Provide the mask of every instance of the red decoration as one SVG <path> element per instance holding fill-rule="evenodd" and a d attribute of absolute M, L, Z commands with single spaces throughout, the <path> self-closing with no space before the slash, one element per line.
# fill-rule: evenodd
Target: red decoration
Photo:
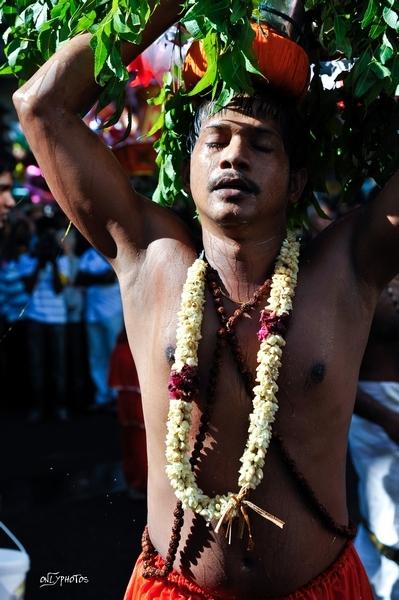
<path fill-rule="evenodd" d="M 135 60 L 128 65 L 127 69 L 129 73 L 134 73 L 135 75 L 134 79 L 129 83 L 129 87 L 135 87 L 139 86 L 148 87 L 156 78 L 151 64 L 143 55 L 139 55 Z"/>
<path fill-rule="evenodd" d="M 260 314 L 260 328 L 257 335 L 259 340 L 262 341 L 269 335 L 273 333 L 276 333 L 284 337 L 286 333 L 288 324 L 289 315 L 276 316 L 276 313 L 263 309 Z"/>
<path fill-rule="evenodd" d="M 175 371 L 171 371 L 168 387 L 169 393 L 169 397 L 173 399 L 179 399 L 184 400 L 187 402 L 192 401 L 198 390 L 198 369 L 195 367 L 191 367 L 185 364 L 180 372 Z"/>

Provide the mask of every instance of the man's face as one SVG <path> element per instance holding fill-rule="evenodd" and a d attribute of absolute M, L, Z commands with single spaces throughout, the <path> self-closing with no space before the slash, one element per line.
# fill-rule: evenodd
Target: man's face
<path fill-rule="evenodd" d="M 289 161 L 278 124 L 273 120 L 259 118 L 242 114 L 231 109 L 226 109 L 204 121 L 196 144 L 192 153 L 190 169 L 190 184 L 191 192 L 203 225 L 206 220 L 222 226 L 229 226 L 256 223 L 265 218 L 270 218 L 281 215 L 285 218 L 288 203 L 291 199 L 289 191 L 290 181 Z"/>
<path fill-rule="evenodd" d="M 0 228 L 3 227 L 8 214 L 9 210 L 15 206 L 15 201 L 11 193 L 12 184 L 13 182 L 12 178 L 11 173 L 7 172 L 0 173 Z"/>

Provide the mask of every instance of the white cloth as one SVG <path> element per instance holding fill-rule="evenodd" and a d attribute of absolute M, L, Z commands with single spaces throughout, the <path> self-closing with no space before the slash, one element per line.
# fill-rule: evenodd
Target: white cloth
<path fill-rule="evenodd" d="M 360 511 L 369 528 L 382 544 L 399 549 L 399 446 L 392 441 L 381 427 L 354 414 L 352 418 L 349 437 L 352 460 L 359 477 L 359 493 Z M 399 600 L 399 564 L 381 555 L 371 541 L 365 528 L 361 525 L 354 543 L 365 567 L 377 600 Z M 399 413 L 399 382 L 360 381 L 359 388 L 389 409 Z"/>
<path fill-rule="evenodd" d="M 122 315 L 122 307 L 119 284 L 117 282 L 110 284 L 99 284 L 87 286 L 86 293 L 86 303 L 85 318 L 88 323 L 101 322 L 118 315 Z M 82 254 L 80 260 L 79 269 L 83 272 L 93 275 L 102 275 L 113 269 L 106 259 L 92 247 Z"/>

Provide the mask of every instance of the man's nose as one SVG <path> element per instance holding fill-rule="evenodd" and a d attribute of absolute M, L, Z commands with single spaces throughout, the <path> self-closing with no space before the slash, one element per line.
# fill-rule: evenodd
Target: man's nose
<path fill-rule="evenodd" d="M 224 147 L 220 157 L 221 162 L 220 165 L 221 168 L 234 168 L 240 170 L 248 170 L 250 166 L 249 149 L 245 140 L 241 136 L 237 135 L 236 136 L 232 136 L 228 144 Z"/>

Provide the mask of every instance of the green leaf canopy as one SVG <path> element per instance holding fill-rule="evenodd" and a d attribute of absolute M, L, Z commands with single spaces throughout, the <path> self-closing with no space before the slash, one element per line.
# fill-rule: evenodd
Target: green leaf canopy
<path fill-rule="evenodd" d="M 343 0 L 337 1 L 304 0 L 310 54 L 313 64 L 313 77 L 307 97 L 301 107 L 310 122 L 312 140 L 311 159 L 312 189 L 322 191 L 331 175 L 340 181 L 344 198 L 351 203 L 355 191 L 366 177 L 373 177 L 381 186 L 397 166 L 398 154 L 397 132 L 399 128 L 398 104 L 394 98 L 399 92 L 399 68 L 398 45 L 399 20 L 397 0 Z M 128 74 L 120 55 L 121 41 L 138 43 L 154 7 L 145 0 L 0 0 L 0 20 L 6 28 L 4 38 L 7 63 L 0 72 L 5 75 L 14 74 L 24 82 L 64 41 L 84 31 L 91 32 L 95 61 L 95 78 L 103 88 L 100 98 L 100 108 L 112 101 L 116 102 L 115 122 L 123 108 L 125 87 L 128 80 Z M 259 13 L 259 3 L 251 0 L 183 0 L 182 5 L 184 12 L 183 24 L 192 37 L 203 41 L 209 66 L 202 80 L 188 93 L 169 75 L 156 103 L 162 103 L 162 114 L 156 125 L 163 130 L 156 144 L 158 153 L 159 184 L 153 199 L 164 204 L 171 204 L 182 192 L 180 173 L 188 122 L 192 115 L 194 97 L 208 93 L 220 107 L 227 104 L 236 92 L 252 92 L 252 74 L 259 72 L 251 49 L 253 34 L 250 24 L 250 15 Z M 321 83 L 324 62 L 331 59 L 343 60 L 346 69 L 340 76 L 345 85 L 326 90 Z M 284 12 L 287 2 L 282 2 L 280 8 Z"/>

